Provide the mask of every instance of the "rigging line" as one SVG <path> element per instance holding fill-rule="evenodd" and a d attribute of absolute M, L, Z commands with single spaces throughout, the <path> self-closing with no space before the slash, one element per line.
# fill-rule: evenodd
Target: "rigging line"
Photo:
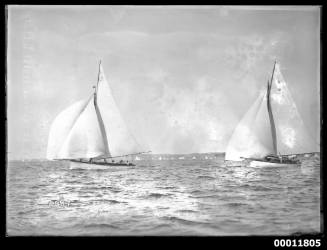
<path fill-rule="evenodd" d="M 150 153 L 152 151 L 149 151 L 145 152 L 141 152 L 132 154 L 128 154 L 119 156 L 108 157 L 98 158 L 99 159 L 105 159 L 116 158 L 123 157 L 127 156 L 136 155 L 147 153 Z"/>
<path fill-rule="evenodd" d="M 301 153 L 287 154 L 283 154 L 282 156 L 296 155 L 312 154 L 321 153 L 319 152 L 307 152 L 305 153 Z"/>

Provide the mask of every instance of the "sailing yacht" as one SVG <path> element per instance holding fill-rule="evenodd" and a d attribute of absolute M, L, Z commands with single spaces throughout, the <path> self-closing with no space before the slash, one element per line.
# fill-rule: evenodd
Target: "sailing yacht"
<path fill-rule="evenodd" d="M 300 164 L 294 155 L 312 152 L 317 148 L 315 143 L 308 133 L 302 120 L 285 81 L 281 73 L 279 64 L 275 61 L 270 81 L 268 79 L 267 89 L 261 92 L 254 103 L 243 117 L 235 129 L 228 143 L 225 156 L 225 162 L 229 165 L 246 165 L 255 167 L 268 166 L 286 166 L 292 164 Z"/>
<path fill-rule="evenodd" d="M 91 169 L 106 168 L 109 166 L 135 166 L 135 164 L 126 160 L 127 157 L 148 152 L 141 152 L 139 145 L 129 131 L 124 121 L 116 104 L 107 81 L 100 60 L 97 83 L 90 97 L 74 103 L 63 111 L 56 117 L 51 126 L 48 140 L 47 155 L 47 159 L 52 160 L 63 160 L 70 161 L 70 168 L 82 168 Z"/>

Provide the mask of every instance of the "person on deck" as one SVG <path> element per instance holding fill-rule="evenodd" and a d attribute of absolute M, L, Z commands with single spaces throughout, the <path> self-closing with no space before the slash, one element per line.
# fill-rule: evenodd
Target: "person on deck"
<path fill-rule="evenodd" d="M 280 161 L 281 164 L 282 162 L 282 157 L 279 153 L 278 156 L 278 157 Z"/>

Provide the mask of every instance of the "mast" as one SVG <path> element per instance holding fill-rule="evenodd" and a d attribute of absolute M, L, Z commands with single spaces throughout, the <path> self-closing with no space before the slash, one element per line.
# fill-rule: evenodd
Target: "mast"
<path fill-rule="evenodd" d="M 100 79 L 101 67 L 101 61 L 100 59 L 99 64 L 98 74 L 96 88 L 95 92 L 97 93 L 98 89 L 98 84 Z"/>
<path fill-rule="evenodd" d="M 95 89 L 94 96 L 94 104 L 98 120 L 102 136 L 105 145 L 106 155 L 106 156 L 110 156 L 109 146 L 108 141 L 104 124 L 100 111 L 97 104 L 97 96 L 98 86 L 100 78 L 101 70 L 101 61 L 100 59 L 99 66 L 98 77 L 96 86 L 92 87 Z"/>
<path fill-rule="evenodd" d="M 272 74 L 270 81 L 270 83 L 268 79 L 267 94 L 267 106 L 269 117 L 271 128 L 272 139 L 273 141 L 274 152 L 277 156 L 277 146 L 276 129 L 275 124 L 272 111 L 270 100 L 270 95 L 273 78 L 276 64 L 276 59 L 274 65 L 273 69 Z"/>

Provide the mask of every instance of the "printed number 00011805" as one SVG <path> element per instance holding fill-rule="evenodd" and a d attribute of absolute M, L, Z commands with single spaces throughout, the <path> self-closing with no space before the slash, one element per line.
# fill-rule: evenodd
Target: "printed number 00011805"
<path fill-rule="evenodd" d="M 280 239 L 275 239 L 274 242 L 274 246 L 277 247 L 320 247 L 321 245 L 321 240 L 319 239 Z"/>

